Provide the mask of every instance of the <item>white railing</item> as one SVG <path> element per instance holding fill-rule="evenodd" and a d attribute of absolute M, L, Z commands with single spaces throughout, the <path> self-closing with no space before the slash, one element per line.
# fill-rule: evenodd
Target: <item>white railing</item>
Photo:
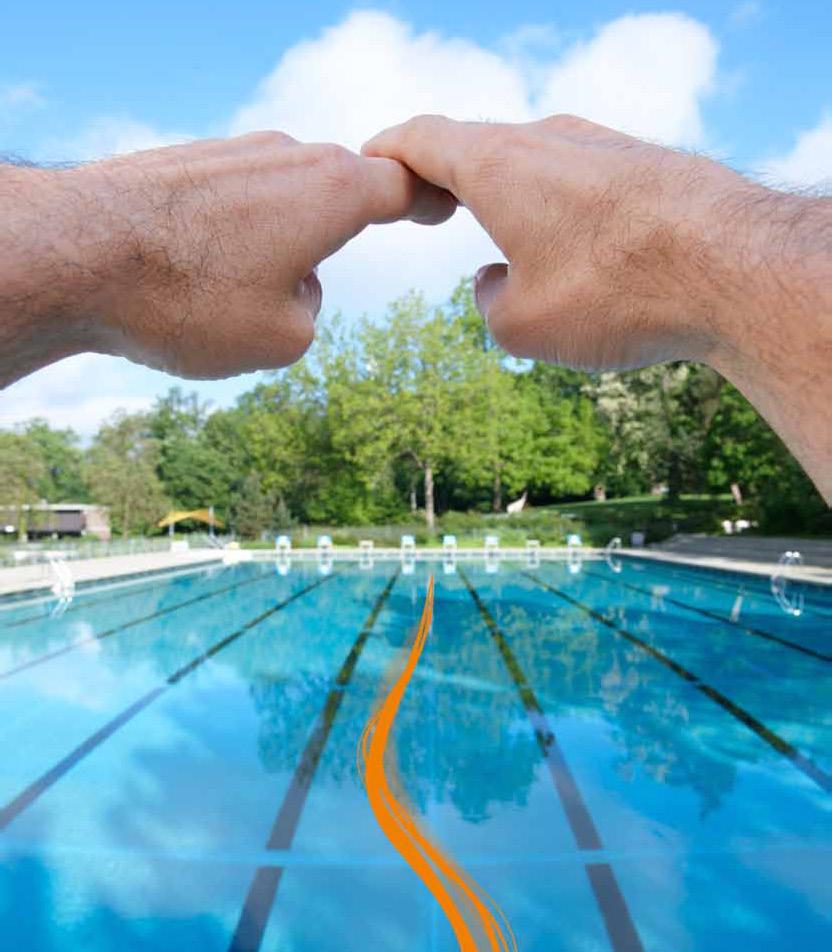
<path fill-rule="evenodd" d="M 790 570 L 792 566 L 800 566 L 804 563 L 801 553 L 795 550 L 790 550 L 783 553 L 778 560 L 780 568 L 770 577 L 771 592 L 783 612 L 796 618 L 803 614 L 804 606 L 804 593 L 793 585 L 790 578 L 791 574 Z"/>

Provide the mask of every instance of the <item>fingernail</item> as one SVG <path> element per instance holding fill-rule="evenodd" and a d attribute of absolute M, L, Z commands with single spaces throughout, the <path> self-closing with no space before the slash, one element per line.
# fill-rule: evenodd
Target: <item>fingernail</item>
<path fill-rule="evenodd" d="M 317 275 L 317 267 L 299 282 L 297 292 L 299 298 L 308 308 L 314 321 L 319 314 L 322 302 L 322 290 L 320 282 Z"/>
<path fill-rule="evenodd" d="M 493 286 L 484 280 L 489 270 L 490 265 L 486 265 L 479 268 L 474 277 L 474 293 L 475 303 L 483 318 L 487 317 L 488 306 L 493 298 Z"/>

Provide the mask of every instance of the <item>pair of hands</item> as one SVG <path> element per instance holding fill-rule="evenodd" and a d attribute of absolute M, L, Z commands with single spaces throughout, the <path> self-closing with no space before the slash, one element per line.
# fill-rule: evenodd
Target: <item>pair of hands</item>
<path fill-rule="evenodd" d="M 64 171 L 18 169 L 0 180 L 0 201 L 16 193 L 16 241 L 1 251 L 0 291 L 19 299 L 14 368 L 0 384 L 67 354 L 87 350 L 118 354 L 187 377 L 215 377 L 292 363 L 311 343 L 322 294 L 314 268 L 370 224 L 406 219 L 438 225 L 463 203 L 488 232 L 509 263 L 482 267 L 475 281 L 476 300 L 495 339 L 512 354 L 597 370 L 629 368 L 663 360 L 692 359 L 709 363 L 740 387 L 780 433 L 828 497 L 832 494 L 832 395 L 827 368 L 832 357 L 832 215 L 829 202 L 773 192 L 710 160 L 657 147 L 568 115 L 520 125 L 463 123 L 426 115 L 385 131 L 366 144 L 360 156 L 334 145 L 306 145 L 274 131 L 162 149 Z"/>
<path fill-rule="evenodd" d="M 702 306 L 678 312 L 679 285 L 689 276 L 690 240 L 698 240 L 693 177 L 705 170 L 709 189 L 736 187 L 737 177 L 721 167 L 647 145 L 571 116 L 518 126 L 456 123 L 439 117 L 423 117 L 380 134 L 357 155 L 335 145 L 304 145 L 281 133 L 266 132 L 145 152 L 60 172 L 28 170 L 51 196 L 52 217 L 73 202 L 76 221 L 51 270 L 79 272 L 68 315 L 83 349 L 114 353 L 187 377 L 215 377 L 292 363 L 309 347 L 322 297 L 314 268 L 368 225 L 406 219 L 436 225 L 453 215 L 458 202 L 469 208 L 511 263 L 485 268 L 477 277 L 477 297 L 497 341 L 514 354 L 595 368 L 632 366 L 681 356 L 703 356 L 711 345 L 714 329 L 701 319 Z"/>

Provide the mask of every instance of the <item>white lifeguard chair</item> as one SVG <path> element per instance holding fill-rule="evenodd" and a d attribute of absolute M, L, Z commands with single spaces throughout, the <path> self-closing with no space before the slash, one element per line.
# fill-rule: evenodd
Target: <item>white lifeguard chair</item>
<path fill-rule="evenodd" d="M 400 549 L 400 556 L 402 569 L 402 573 L 408 575 L 413 574 L 415 569 L 415 539 L 413 535 L 406 534 L 401 536 Z"/>
<path fill-rule="evenodd" d="M 320 535 L 317 540 L 316 555 L 319 573 L 323 575 L 327 575 L 331 573 L 334 559 L 334 553 L 332 540 L 329 535 Z"/>
<path fill-rule="evenodd" d="M 444 574 L 456 574 L 457 548 L 457 540 L 455 535 L 448 534 L 443 536 L 442 543 L 443 565 L 443 570 Z"/>
<path fill-rule="evenodd" d="M 281 576 L 285 576 L 289 574 L 291 563 L 290 557 L 291 549 L 291 540 L 289 536 L 285 535 L 280 535 L 275 538 L 276 560 L 276 571 Z"/>
<path fill-rule="evenodd" d="M 581 570 L 583 558 L 582 549 L 582 540 L 580 535 L 576 533 L 570 533 L 567 538 L 567 563 L 570 574 L 578 574 Z"/>
<path fill-rule="evenodd" d="M 359 540 L 359 567 L 365 570 L 369 570 L 373 568 L 374 560 L 373 556 L 374 548 L 374 544 L 373 540 Z"/>
<path fill-rule="evenodd" d="M 486 535 L 484 542 L 484 549 L 485 569 L 488 574 L 495 574 L 499 569 L 499 538 L 495 535 Z"/>
<path fill-rule="evenodd" d="M 540 541 L 536 539 L 527 539 L 525 547 L 526 563 L 527 568 L 538 568 L 540 565 Z"/>

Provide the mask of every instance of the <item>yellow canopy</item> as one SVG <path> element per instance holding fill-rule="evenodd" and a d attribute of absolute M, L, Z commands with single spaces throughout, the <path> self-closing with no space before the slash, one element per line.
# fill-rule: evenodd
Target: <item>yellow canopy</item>
<path fill-rule="evenodd" d="M 208 509 L 200 509 L 191 511 L 171 511 L 161 520 L 157 524 L 157 528 L 163 528 L 187 519 L 192 519 L 200 521 L 219 528 L 224 528 L 224 522 L 220 519 L 212 514 Z"/>

